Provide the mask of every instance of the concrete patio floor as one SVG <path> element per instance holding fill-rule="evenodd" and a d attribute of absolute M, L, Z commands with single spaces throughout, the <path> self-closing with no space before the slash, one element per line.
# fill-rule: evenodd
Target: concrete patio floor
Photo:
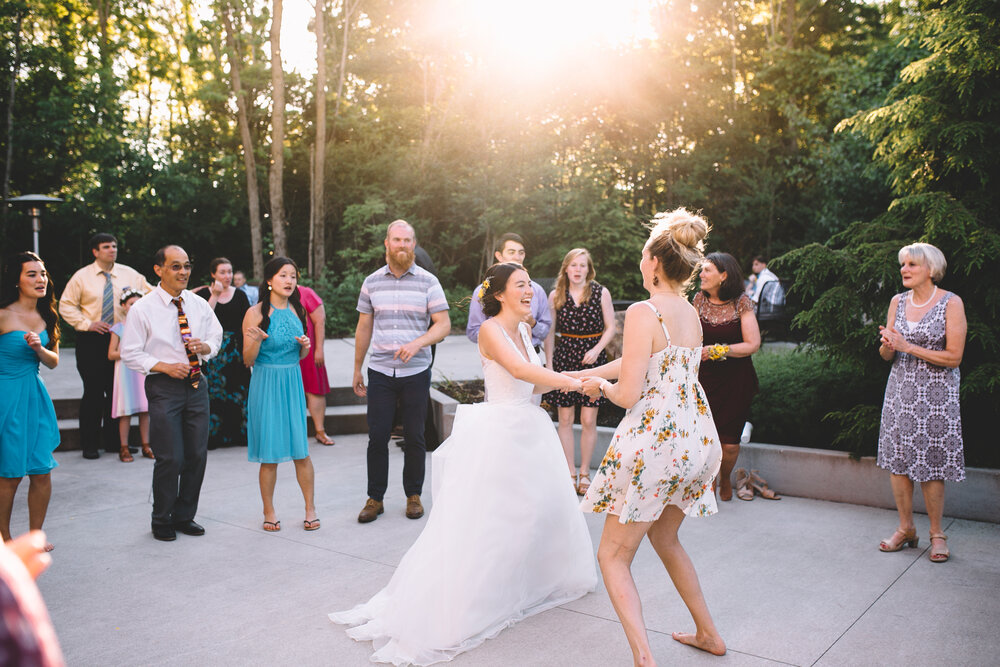
<path fill-rule="evenodd" d="M 53 566 L 38 580 L 69 665 L 367 665 L 371 645 L 355 643 L 325 617 L 330 612 L 348 608 L 382 588 L 425 522 L 406 520 L 400 482 L 402 451 L 392 446 L 390 484 L 386 513 L 372 524 L 357 524 L 356 515 L 364 501 L 366 436 L 339 436 L 336 447 L 313 447 L 321 531 L 302 531 L 302 503 L 291 464 L 281 465 L 276 498 L 283 529 L 277 535 L 262 532 L 256 466 L 247 462 L 242 448 L 211 451 L 198 517 L 208 534 L 165 543 L 154 541 L 149 531 L 151 462 L 141 458 L 127 465 L 110 456 L 87 462 L 76 452 L 59 452 L 46 531 L 55 546 Z M 780 501 L 726 502 L 715 517 L 686 520 L 681 536 L 698 570 L 708 603 L 730 651 L 718 659 L 671 641 L 670 631 L 692 629 L 691 619 L 648 543 L 639 550 L 634 568 L 655 653 L 660 664 L 807 665 L 996 664 L 1000 638 L 994 629 L 1000 617 L 1000 525 L 957 520 L 945 522 L 953 557 L 947 564 L 931 564 L 926 557 L 927 517 L 917 517 L 921 548 L 888 554 L 877 551 L 877 542 L 896 526 L 893 511 L 788 497 Z M 602 585 L 592 595 L 523 621 L 453 662 L 457 665 L 549 665 L 598 666 L 631 664 L 630 650 Z M 15 502 L 14 534 L 27 529 L 23 488 Z M 587 516 L 596 550 L 603 518 Z"/>
<path fill-rule="evenodd" d="M 390 486 L 385 513 L 373 524 L 359 525 L 355 519 L 365 499 L 365 435 L 338 436 L 336 447 L 310 446 L 316 472 L 316 501 L 323 528 L 312 533 L 302 530 L 302 502 L 291 464 L 280 465 L 276 500 L 283 531 L 263 533 L 256 466 L 247 462 L 245 448 L 211 451 L 198 516 L 208 534 L 163 544 L 149 533 L 151 461 L 140 458 L 126 465 L 110 454 L 89 462 L 78 451 L 58 452 L 46 530 L 55 546 L 52 566 L 39 581 L 69 665 L 367 665 L 371 644 L 354 642 L 325 615 L 354 606 L 382 588 L 426 521 L 405 519 L 401 484 L 402 452 L 391 446 Z M 730 651 L 720 659 L 673 642 L 670 631 L 694 629 L 689 615 L 652 549 L 644 543 L 633 566 L 656 659 L 662 665 L 996 665 L 1000 654 L 1000 524 L 946 519 L 952 561 L 942 565 L 927 561 L 927 518 L 916 517 L 921 548 L 881 554 L 876 545 L 897 525 L 894 511 L 786 496 L 782 501 L 725 502 L 716 516 L 685 521 L 680 535 L 699 573 L 708 604 Z M 579 600 L 527 619 L 452 662 L 455 666 L 604 666 L 631 665 L 631 653 L 602 584 L 597 591 Z M 451 336 L 438 347 L 435 376 L 462 379 L 482 377 L 475 346 L 460 336 Z M 64 350 L 59 368 L 41 372 L 53 398 L 77 398 L 81 390 L 72 350 Z M 350 385 L 353 340 L 327 340 L 327 364 L 332 386 Z M 25 483 L 16 498 L 12 529 L 15 535 L 27 529 Z M 587 518 L 595 550 L 604 518 L 590 514 Z M 432 507 L 427 479 L 425 504 Z"/>

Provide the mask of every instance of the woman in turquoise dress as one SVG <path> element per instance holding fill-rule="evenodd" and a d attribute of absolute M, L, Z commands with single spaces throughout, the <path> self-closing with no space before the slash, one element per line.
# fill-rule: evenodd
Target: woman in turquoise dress
<path fill-rule="evenodd" d="M 305 500 L 304 530 L 311 531 L 320 527 L 314 504 L 314 472 L 308 450 L 305 397 L 299 361 L 309 353 L 310 341 L 305 332 L 305 312 L 296 290 L 298 271 L 296 264 L 289 258 L 275 257 L 265 265 L 259 303 L 248 310 L 243 320 L 244 362 L 253 367 L 248 398 L 248 460 L 260 463 L 259 479 L 264 513 L 263 530 L 276 533 L 280 528 L 273 502 L 278 463 L 291 460 L 295 463 L 296 476 Z"/>
<path fill-rule="evenodd" d="M 4 264 L 0 285 L 0 534 L 5 542 L 11 540 L 10 523 L 14 498 L 22 477 L 29 476 L 28 505 L 30 530 L 41 530 L 51 494 L 50 471 L 58 465 L 52 454 L 61 441 L 53 404 L 38 372 L 40 362 L 53 369 L 58 363 L 59 330 L 54 303 L 54 290 L 43 263 L 35 253 L 23 252 L 12 256 Z"/>

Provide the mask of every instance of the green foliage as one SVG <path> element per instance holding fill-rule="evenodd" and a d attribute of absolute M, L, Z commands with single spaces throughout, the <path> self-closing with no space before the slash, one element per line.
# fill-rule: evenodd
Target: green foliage
<path fill-rule="evenodd" d="M 851 411 L 857 399 L 880 402 L 888 373 L 887 364 L 878 373 L 866 374 L 858 373 L 855 367 L 816 348 L 803 347 L 796 350 L 764 349 L 753 357 L 761 389 L 752 403 L 750 420 L 754 425 L 753 439 L 758 442 L 848 451 L 855 457 L 875 454 L 867 422 L 862 429 L 848 432 L 831 428 L 823 422 Z"/>
<path fill-rule="evenodd" d="M 997 461 L 991 450 L 992 417 L 1000 411 L 1000 334 L 1000 286 L 984 277 L 1000 251 L 1000 227 L 998 223 L 1000 156 L 995 147 L 1000 139 L 1000 59 L 994 46 L 1000 38 L 1000 19 L 992 2 L 961 0 L 925 11 L 918 20 L 904 15 L 900 28 L 902 49 L 911 52 L 915 42 L 924 50 L 904 70 L 883 106 L 858 113 L 841 125 L 874 141 L 876 162 L 888 172 L 895 198 L 882 214 L 869 221 L 855 223 L 822 245 L 814 244 L 789 252 L 774 263 L 779 274 L 795 276 L 792 292 L 804 306 L 794 324 L 807 332 L 808 340 L 828 350 L 832 357 L 866 375 L 880 373 L 877 326 L 884 323 L 890 298 L 901 290 L 896 254 L 900 247 L 918 240 L 935 244 L 947 257 L 950 270 L 940 285 L 962 297 L 969 327 L 962 367 L 962 415 L 967 461 Z M 831 415 L 840 439 L 870 450 L 877 436 L 879 399 L 857 396 L 854 404 Z"/>

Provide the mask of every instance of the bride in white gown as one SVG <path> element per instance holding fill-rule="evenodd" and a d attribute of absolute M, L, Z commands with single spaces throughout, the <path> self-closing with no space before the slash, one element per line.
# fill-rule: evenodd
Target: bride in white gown
<path fill-rule="evenodd" d="M 565 478 L 565 457 L 549 415 L 531 403 L 531 394 L 554 389 L 580 390 L 581 381 L 543 369 L 531 344 L 530 329 L 522 320 L 529 314 L 532 290 L 527 272 L 517 264 L 497 264 L 489 269 L 479 296 L 490 319 L 480 329 L 479 345 L 486 387 L 486 403 L 459 406 L 451 436 L 432 455 L 433 506 L 424 530 L 402 559 L 388 585 L 367 602 L 349 611 L 330 614 L 332 622 L 356 626 L 346 631 L 356 641 L 373 641 L 372 662 L 423 665 L 449 660 L 489 639 L 519 620 L 576 599 L 595 589 L 596 577 L 592 543 L 574 491 Z"/>

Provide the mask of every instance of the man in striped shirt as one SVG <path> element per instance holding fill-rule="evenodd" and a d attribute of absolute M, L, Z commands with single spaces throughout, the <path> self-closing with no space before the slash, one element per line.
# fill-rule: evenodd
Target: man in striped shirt
<path fill-rule="evenodd" d="M 446 297 L 436 277 L 414 263 L 416 241 L 414 228 L 404 220 L 397 220 L 388 225 L 385 242 L 387 265 L 368 276 L 363 283 L 357 306 L 359 317 L 356 332 L 353 389 L 358 396 L 367 398 L 367 417 L 369 432 L 367 456 L 368 480 L 368 499 L 358 518 L 361 523 L 373 522 L 384 510 L 383 499 L 388 483 L 388 447 L 397 401 L 400 407 L 405 443 L 403 486 L 407 498 L 406 517 L 413 519 L 421 518 L 424 512 L 420 499 L 424 480 L 426 452 L 424 434 L 431 375 L 431 345 L 444 340 L 451 328 Z M 370 345 L 372 354 L 368 362 L 368 382 L 366 386 L 362 368 Z"/>

